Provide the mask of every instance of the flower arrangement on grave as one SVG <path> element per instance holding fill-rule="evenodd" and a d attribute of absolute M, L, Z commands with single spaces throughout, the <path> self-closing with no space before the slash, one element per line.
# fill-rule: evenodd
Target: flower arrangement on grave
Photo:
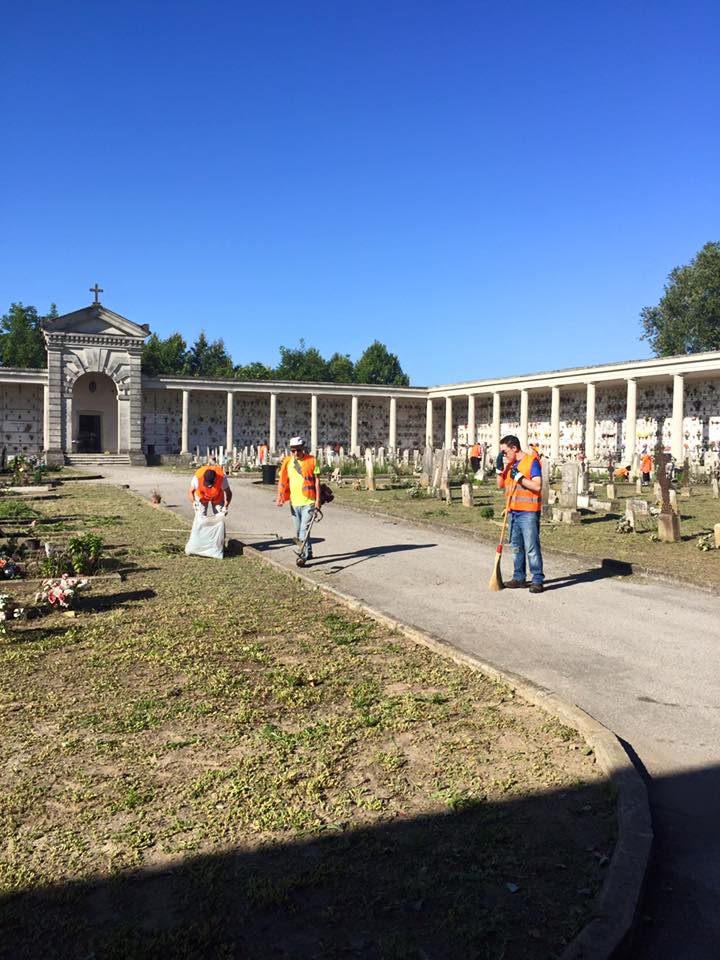
<path fill-rule="evenodd" d="M 43 581 L 40 588 L 35 597 L 36 602 L 49 604 L 53 609 L 67 610 L 74 608 L 77 598 L 77 593 L 89 586 L 89 580 L 64 575 L 58 578 L 48 579 Z"/>
<path fill-rule="evenodd" d="M 23 571 L 21 567 L 13 557 L 0 556 L 0 578 L 5 579 L 20 579 L 23 575 Z"/>
<path fill-rule="evenodd" d="M 13 598 L 8 595 L 0 595 L 0 635 L 5 635 L 9 624 L 22 618 L 25 612 L 23 608 L 18 605 Z"/>

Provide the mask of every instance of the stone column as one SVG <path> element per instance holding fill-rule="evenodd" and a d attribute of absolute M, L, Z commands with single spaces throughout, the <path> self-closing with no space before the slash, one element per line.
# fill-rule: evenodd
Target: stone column
<path fill-rule="evenodd" d="M 636 451 L 637 415 L 637 381 L 629 377 L 627 381 L 626 424 L 625 436 L 626 442 L 624 463 L 632 466 Z"/>
<path fill-rule="evenodd" d="M 50 390 L 49 385 L 45 384 L 43 387 L 43 451 L 47 451 L 50 447 Z"/>
<path fill-rule="evenodd" d="M 182 390 L 182 409 L 181 432 L 181 455 L 189 453 L 188 445 L 189 441 L 189 406 L 190 390 Z"/>
<path fill-rule="evenodd" d="M 469 393 L 467 397 L 467 423 L 468 445 L 471 447 L 476 441 L 476 421 L 475 398 L 474 394 Z"/>
<path fill-rule="evenodd" d="M 227 420 L 226 427 L 226 450 L 231 456 L 234 443 L 233 418 L 234 395 L 232 391 L 227 391 L 227 411 L 226 416 Z"/>
<path fill-rule="evenodd" d="M 448 396 L 445 399 L 445 432 L 444 445 L 447 450 L 452 450 L 453 432 L 453 402 L 452 397 Z"/>
<path fill-rule="evenodd" d="M 358 395 L 352 395 L 351 400 L 351 426 L 350 451 L 353 456 L 359 456 L 358 430 Z"/>
<path fill-rule="evenodd" d="M 594 383 L 590 382 L 586 384 L 586 412 L 585 435 L 584 447 L 586 459 L 589 461 L 595 459 L 596 433 L 596 388 Z"/>
<path fill-rule="evenodd" d="M 684 461 L 684 456 L 683 438 L 684 418 L 684 375 L 675 374 L 673 378 L 673 397 L 671 443 L 671 454 L 680 465 Z"/>
<path fill-rule="evenodd" d="M 560 389 L 558 385 L 551 388 L 551 445 L 550 458 L 553 460 L 558 460 L 560 456 Z"/>
<path fill-rule="evenodd" d="M 310 451 L 314 457 L 317 451 L 318 443 L 318 408 L 317 403 L 318 399 L 316 394 L 311 394 L 311 432 Z"/>
<path fill-rule="evenodd" d="M 269 432 L 268 441 L 269 454 L 274 455 L 277 450 L 277 394 L 271 392 L 270 397 Z"/>
<path fill-rule="evenodd" d="M 528 445 L 528 424 L 529 394 L 527 390 L 524 389 L 520 391 L 520 417 L 519 438 L 522 450 L 525 450 Z"/>
<path fill-rule="evenodd" d="M 389 427 L 389 433 L 388 446 L 390 451 L 394 452 L 397 446 L 397 403 L 395 397 L 391 397 L 390 400 Z"/>
<path fill-rule="evenodd" d="M 501 396 L 499 392 L 493 392 L 492 417 L 492 456 L 496 458 L 500 450 L 501 428 Z"/>
<path fill-rule="evenodd" d="M 426 405 L 426 447 L 433 447 L 433 399 L 428 397 Z"/>

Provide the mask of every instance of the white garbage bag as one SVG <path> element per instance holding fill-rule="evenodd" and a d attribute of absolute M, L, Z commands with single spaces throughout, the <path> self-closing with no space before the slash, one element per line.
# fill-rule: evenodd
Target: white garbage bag
<path fill-rule="evenodd" d="M 223 559 L 225 539 L 225 512 L 221 511 L 213 515 L 205 516 L 201 511 L 196 513 L 188 542 L 185 548 L 185 554 L 214 558 Z"/>

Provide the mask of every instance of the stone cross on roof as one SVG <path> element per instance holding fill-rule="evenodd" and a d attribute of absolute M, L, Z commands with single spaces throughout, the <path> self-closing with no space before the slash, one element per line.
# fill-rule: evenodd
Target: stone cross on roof
<path fill-rule="evenodd" d="M 99 288 L 97 281 L 93 288 L 90 288 L 90 292 L 94 293 L 95 297 L 94 302 L 99 304 L 99 293 L 104 292 L 103 288 Z"/>

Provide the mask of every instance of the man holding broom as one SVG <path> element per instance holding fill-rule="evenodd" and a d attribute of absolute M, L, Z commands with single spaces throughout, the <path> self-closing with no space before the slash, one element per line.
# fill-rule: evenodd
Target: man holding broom
<path fill-rule="evenodd" d="M 500 440 L 500 450 L 496 463 L 497 486 L 505 491 L 509 523 L 509 541 L 513 548 L 514 562 L 513 578 L 504 585 L 509 588 L 521 588 L 527 586 L 526 575 L 526 561 L 531 577 L 529 592 L 535 594 L 542 593 L 544 580 L 543 562 L 540 544 L 540 524 L 542 504 L 542 470 L 538 454 L 533 448 L 530 452 L 521 451 L 519 439 L 513 435 L 507 435 Z"/>

